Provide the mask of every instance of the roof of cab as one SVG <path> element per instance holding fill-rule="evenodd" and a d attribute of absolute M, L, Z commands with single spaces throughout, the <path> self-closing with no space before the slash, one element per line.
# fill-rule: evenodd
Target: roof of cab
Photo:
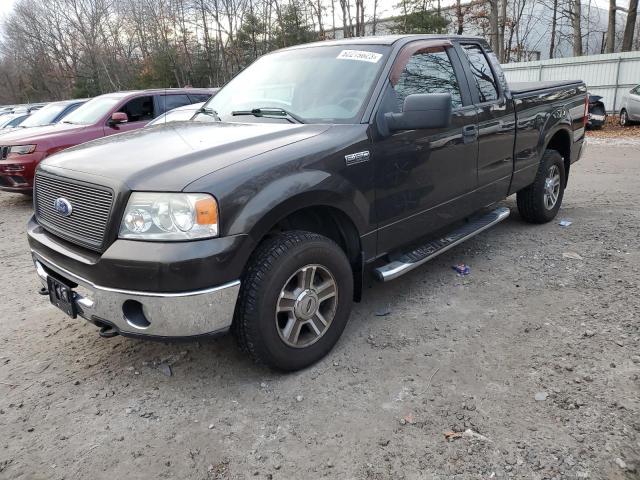
<path fill-rule="evenodd" d="M 149 95 L 165 93 L 193 93 L 212 94 L 215 89 L 213 88 L 197 88 L 190 87 L 186 88 L 163 88 L 140 90 L 121 91 L 103 94 L 103 97 L 121 98 L 132 97 L 140 95 Z"/>
<path fill-rule="evenodd" d="M 391 45 L 397 42 L 405 39 L 426 40 L 434 40 L 438 39 L 449 40 L 483 40 L 483 38 L 478 36 L 464 35 L 421 34 L 407 34 L 403 35 L 389 35 L 379 36 L 357 37 L 333 40 L 327 40 L 297 45 L 280 50 L 290 50 L 302 48 L 322 46 L 355 45 Z"/>

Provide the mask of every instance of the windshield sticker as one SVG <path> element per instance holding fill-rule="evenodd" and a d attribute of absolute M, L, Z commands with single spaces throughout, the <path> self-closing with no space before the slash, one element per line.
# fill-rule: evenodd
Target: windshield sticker
<path fill-rule="evenodd" d="M 377 63 L 383 55 L 378 53 L 368 51 L 350 50 L 342 50 L 337 57 L 337 59 L 353 60 L 362 61 L 373 63 Z"/>

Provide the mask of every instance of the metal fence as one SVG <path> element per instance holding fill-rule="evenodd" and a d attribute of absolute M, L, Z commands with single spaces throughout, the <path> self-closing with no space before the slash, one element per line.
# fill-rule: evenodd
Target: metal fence
<path fill-rule="evenodd" d="M 629 52 L 586 56 L 507 64 L 503 66 L 507 79 L 512 82 L 525 81 L 570 80 L 584 80 L 591 94 L 601 95 L 606 108 L 608 112 L 618 112 L 620 108 L 623 94 L 640 83 L 640 52 Z"/>

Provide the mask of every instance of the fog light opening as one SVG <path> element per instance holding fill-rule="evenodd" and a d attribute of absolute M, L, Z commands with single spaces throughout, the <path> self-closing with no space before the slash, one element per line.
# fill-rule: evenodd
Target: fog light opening
<path fill-rule="evenodd" d="M 145 315 L 143 310 L 143 306 L 140 302 L 133 300 L 128 300 L 123 303 L 122 309 L 124 318 L 129 325 L 135 328 L 140 329 L 145 329 L 149 327 L 150 323 L 147 319 Z"/>

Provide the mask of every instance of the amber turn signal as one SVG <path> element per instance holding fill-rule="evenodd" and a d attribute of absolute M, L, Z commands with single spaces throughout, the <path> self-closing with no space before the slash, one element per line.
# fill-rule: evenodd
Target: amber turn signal
<path fill-rule="evenodd" d="M 212 225 L 217 224 L 218 220 L 218 212 L 217 205 L 216 201 L 212 198 L 206 198 L 198 200 L 195 204 L 196 218 L 196 223 L 199 225 Z"/>

